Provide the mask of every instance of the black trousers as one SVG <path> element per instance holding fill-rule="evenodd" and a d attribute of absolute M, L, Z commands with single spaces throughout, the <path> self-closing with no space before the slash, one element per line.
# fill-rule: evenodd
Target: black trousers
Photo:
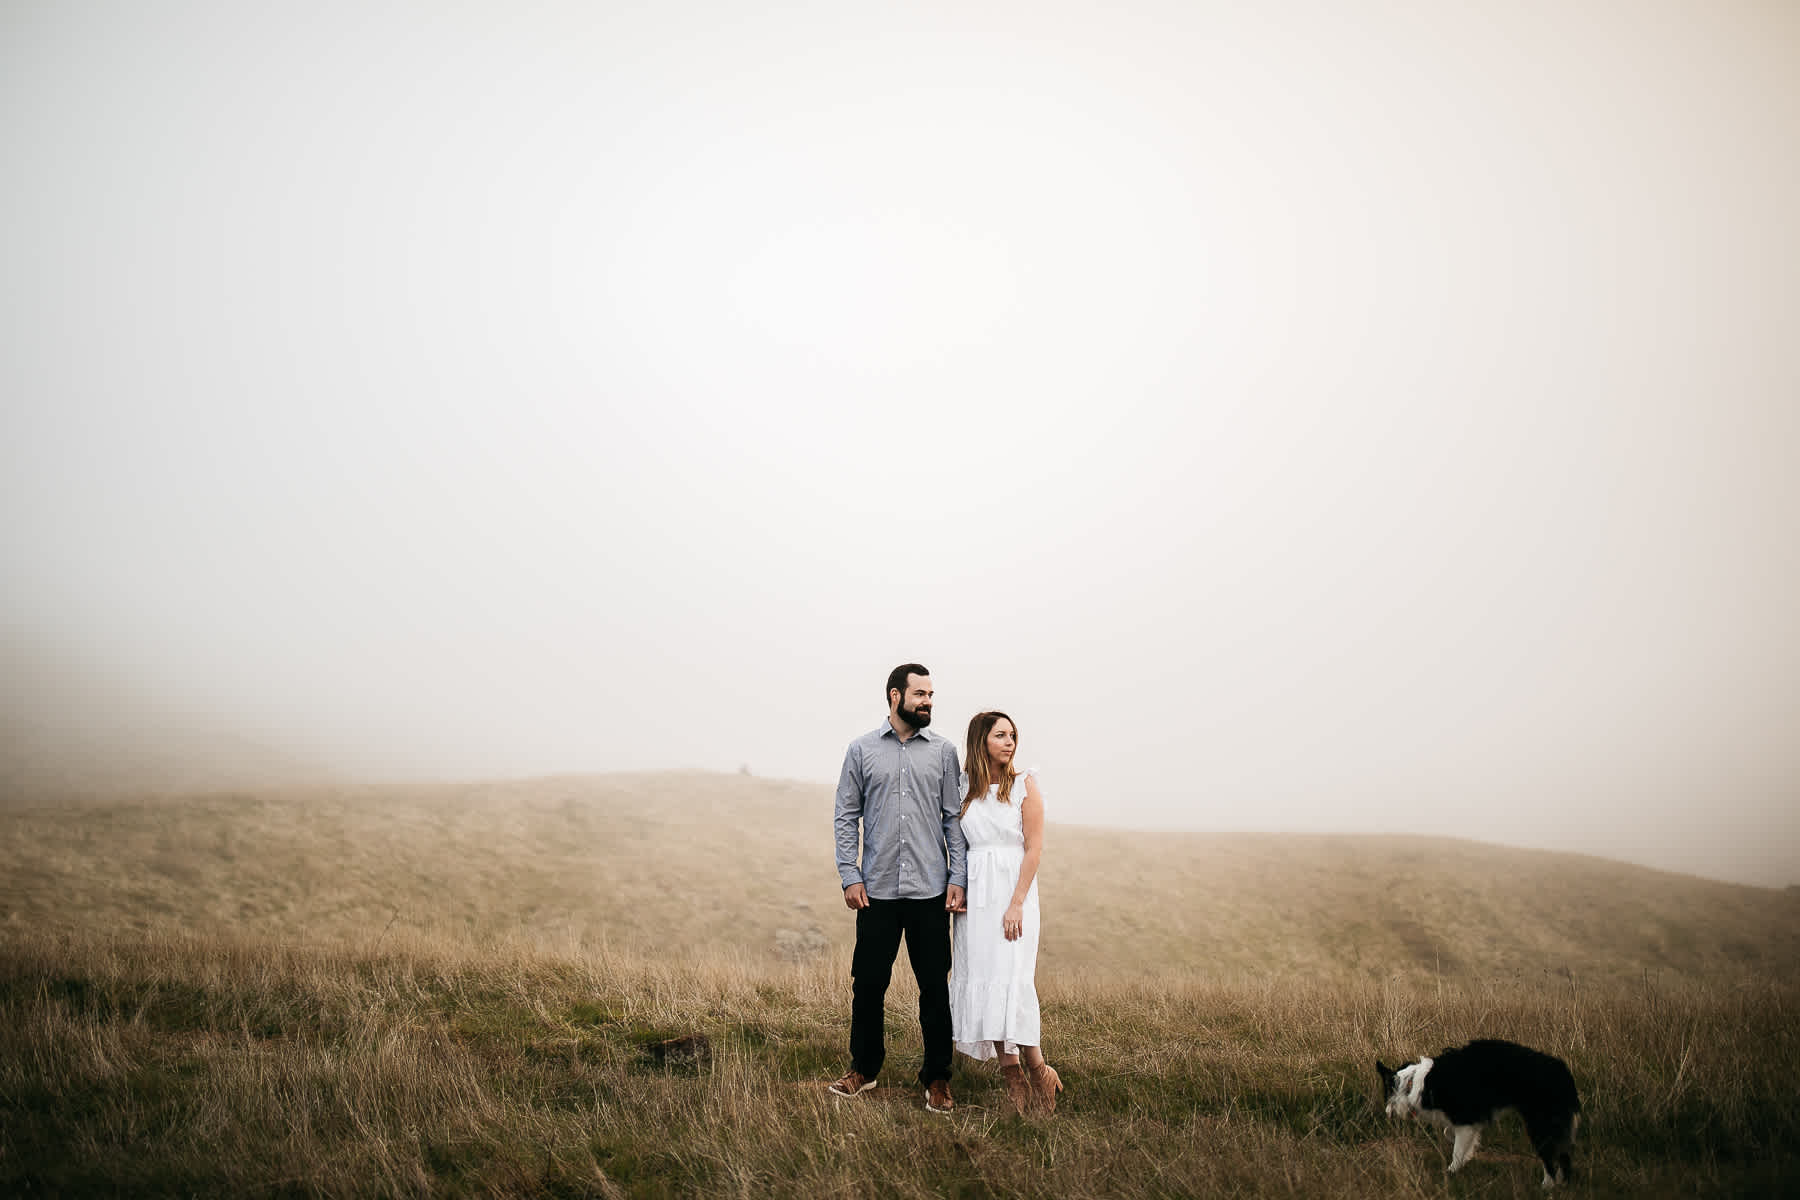
<path fill-rule="evenodd" d="M 869 905 L 857 912 L 857 933 L 852 965 L 853 999 L 850 1040 L 852 1070 L 875 1079 L 885 1062 L 884 1001 L 900 942 L 904 934 L 910 963 L 920 989 L 919 1009 L 925 1056 L 918 1080 L 927 1087 L 936 1080 L 949 1080 L 952 1055 L 952 1037 L 948 982 L 951 954 L 948 915 L 943 896 L 923 899 L 871 899 Z"/>

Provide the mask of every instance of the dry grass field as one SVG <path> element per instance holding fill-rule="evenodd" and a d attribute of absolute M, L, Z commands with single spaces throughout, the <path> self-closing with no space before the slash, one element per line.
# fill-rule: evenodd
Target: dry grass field
<path fill-rule="evenodd" d="M 466 786 L 355 788 L 43 803 L 14 795 L 0 810 L 0 1194 L 388 1195 L 1535 1196 L 1540 1174 L 1516 1118 L 1503 1118 L 1468 1169 L 1446 1179 L 1447 1141 L 1381 1116 L 1373 1066 L 1483 1035 L 1514 1037 L 1565 1056 L 1583 1092 L 1576 1195 L 1771 1195 L 1800 1192 L 1800 898 L 1585 858 L 1429 839 L 1127 834 L 1052 825 L 1042 886 L 1045 924 L 1040 970 L 1047 1048 L 1070 1089 L 1054 1119 L 1011 1117 L 989 1069 L 959 1064 L 956 1115 L 926 1114 L 910 1081 L 919 1049 L 903 956 L 889 1000 L 891 1056 L 880 1089 L 849 1103 L 822 1090 L 846 1062 L 849 929 L 831 862 L 828 788 L 735 776 L 673 773 Z M 659 1041 L 703 1034 L 706 1053 L 655 1057 Z"/>

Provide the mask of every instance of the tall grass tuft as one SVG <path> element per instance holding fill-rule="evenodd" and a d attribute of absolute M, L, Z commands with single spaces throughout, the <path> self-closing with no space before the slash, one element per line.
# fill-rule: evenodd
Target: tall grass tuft
<path fill-rule="evenodd" d="M 1800 1101 L 1790 1083 L 1796 1057 L 1792 990 L 1752 981 L 1580 987 L 1558 978 L 1453 982 L 1276 976 L 1225 981 L 1050 981 L 1043 996 L 1048 1046 L 1070 1089 L 1052 1120 L 1013 1117 L 992 1070 L 962 1062 L 953 1081 L 961 1105 L 949 1119 L 925 1113 L 910 1079 L 920 1051 L 912 1010 L 895 989 L 890 1064 L 877 1091 L 845 1102 L 822 1087 L 843 1065 L 848 990 L 841 958 L 798 967 L 728 956 L 679 964 L 615 954 L 574 956 L 405 942 L 366 952 L 222 938 L 127 939 L 12 935 L 0 953 L 0 1189 L 9 1194 L 599 1195 L 782 1194 L 941 1196 L 1443 1194 L 1448 1145 L 1417 1125 L 1393 1125 L 1381 1114 L 1372 1060 L 1404 1058 L 1474 1036 L 1508 1036 L 1564 1055 L 1577 1077 L 1586 1113 L 1578 1154 L 1583 1195 L 1772 1194 L 1800 1183 Z M 1455 1194 L 1534 1195 L 1539 1175 L 1520 1126 L 1506 1119 L 1454 1185 Z M 701 1062 L 657 1065 L 652 1042 L 702 1032 L 713 1049 Z"/>

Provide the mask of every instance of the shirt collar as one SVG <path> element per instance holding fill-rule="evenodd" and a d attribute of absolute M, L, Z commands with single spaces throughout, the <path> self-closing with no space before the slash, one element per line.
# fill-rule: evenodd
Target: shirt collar
<path fill-rule="evenodd" d="M 883 724 L 878 731 L 882 736 L 892 736 L 898 741 L 900 740 L 890 721 L 884 720 Z M 913 737 L 928 741 L 940 735 L 936 735 L 927 727 L 916 731 Z"/>

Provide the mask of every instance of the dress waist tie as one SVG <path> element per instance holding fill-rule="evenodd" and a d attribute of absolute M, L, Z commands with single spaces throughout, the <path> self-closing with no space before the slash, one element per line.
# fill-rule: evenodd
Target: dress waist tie
<path fill-rule="evenodd" d="M 988 861 L 980 871 L 970 870 L 969 876 L 974 894 L 968 895 L 968 901 L 972 906 L 986 908 L 1008 901 L 1017 884 L 1019 869 L 1022 864 L 1023 852 L 1020 848 L 1000 846 L 971 851 L 971 858 L 975 855 L 987 856 Z"/>

